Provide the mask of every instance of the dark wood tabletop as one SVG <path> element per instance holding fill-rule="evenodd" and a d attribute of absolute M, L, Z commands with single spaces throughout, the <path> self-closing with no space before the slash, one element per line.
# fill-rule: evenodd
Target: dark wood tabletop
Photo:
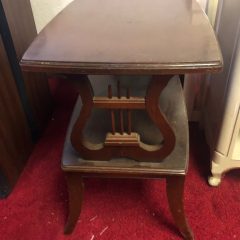
<path fill-rule="evenodd" d="M 47 25 L 33 42 L 22 58 L 21 63 L 23 70 L 27 71 L 72 73 L 87 74 L 159 74 L 219 71 L 222 67 L 222 56 L 213 30 L 206 15 L 195 0 L 133 0 L 129 1 L 123 0 L 75 0 Z"/>

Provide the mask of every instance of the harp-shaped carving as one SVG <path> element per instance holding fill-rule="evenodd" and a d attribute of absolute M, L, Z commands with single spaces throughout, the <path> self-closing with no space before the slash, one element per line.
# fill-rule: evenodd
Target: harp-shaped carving
<path fill-rule="evenodd" d="M 124 96 L 122 96 L 120 82 L 117 85 L 117 96 L 113 96 L 112 86 L 108 85 L 108 96 L 104 97 L 97 97 L 95 96 L 90 82 L 87 76 L 80 76 L 71 75 L 70 79 L 76 83 L 82 100 L 82 108 L 78 118 L 72 130 L 71 139 L 72 144 L 75 150 L 79 152 L 81 156 L 87 160 L 109 160 L 113 158 L 127 157 L 139 161 L 148 161 L 155 162 L 160 161 L 169 155 L 172 151 L 175 145 L 175 137 L 174 132 L 166 118 L 161 111 L 158 103 L 160 94 L 163 90 L 172 76 L 156 76 L 152 77 L 147 90 L 145 98 L 130 96 L 130 90 L 128 87 Z M 84 128 L 88 120 L 92 113 L 93 108 L 108 109 L 111 120 L 111 132 L 107 132 L 106 135 L 105 141 L 99 144 L 94 144 L 85 139 L 83 133 Z M 150 145 L 142 142 L 140 136 L 137 132 L 132 131 L 132 111 L 140 109 L 146 111 L 152 121 L 162 133 L 164 139 L 161 145 Z M 119 118 L 117 122 L 115 117 Z"/>

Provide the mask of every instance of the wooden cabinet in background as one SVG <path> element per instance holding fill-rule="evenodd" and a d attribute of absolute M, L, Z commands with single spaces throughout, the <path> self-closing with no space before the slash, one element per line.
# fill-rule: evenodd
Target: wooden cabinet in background
<path fill-rule="evenodd" d="M 12 72 L 9 63 L 4 46 L 3 45 L 2 38 L 0 38 L 0 167 L 6 178 L 8 179 L 8 183 L 10 187 L 13 187 L 23 168 L 30 153 L 32 149 L 32 141 L 30 129 L 25 115 Z"/>
<path fill-rule="evenodd" d="M 18 62 L 21 60 L 23 54 L 36 36 L 37 36 L 37 33 L 32 11 L 30 0 L 2 0 L 2 3 L 6 17 L 13 42 Z M 27 95 L 33 115 L 36 124 L 39 132 L 43 130 L 47 122 L 52 111 L 52 99 L 51 99 L 48 85 L 48 81 L 46 75 L 42 73 L 28 73 L 24 72 L 26 73 L 22 73 L 25 87 Z"/>
<path fill-rule="evenodd" d="M 43 74 L 26 73 L 22 73 L 18 63 L 24 52 L 37 35 L 31 7 L 29 0 L 1 0 L 0 3 L 0 90 L 0 175 L 7 179 L 6 183 L 11 191 L 21 173 L 32 150 L 34 142 L 44 129 L 51 114 L 52 110 L 52 101 L 49 90 L 47 77 Z M 0 188 L 2 187 L 0 180 Z"/>

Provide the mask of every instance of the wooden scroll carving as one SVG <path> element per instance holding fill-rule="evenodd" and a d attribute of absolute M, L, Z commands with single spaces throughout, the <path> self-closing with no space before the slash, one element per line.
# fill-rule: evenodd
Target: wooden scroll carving
<path fill-rule="evenodd" d="M 160 110 L 159 105 L 159 97 L 162 91 L 165 87 L 172 76 L 170 75 L 158 76 L 154 76 L 149 84 L 145 98 L 135 97 L 130 97 L 130 89 L 127 89 L 126 96 L 121 96 L 121 92 L 120 83 L 118 83 L 117 92 L 117 96 L 113 96 L 112 91 L 112 86 L 108 86 L 108 97 L 95 97 L 90 81 L 85 75 L 70 75 L 69 78 L 77 85 L 82 101 L 82 108 L 79 116 L 73 128 L 71 136 L 71 142 L 76 151 L 80 153 L 80 156 L 87 160 L 109 160 L 113 158 L 118 158 L 125 157 L 140 161 L 157 162 L 162 160 L 171 153 L 175 145 L 175 135 L 170 125 L 164 115 Z M 98 144 L 89 143 L 83 136 L 83 130 L 92 112 L 93 108 L 109 109 L 111 120 L 111 132 L 106 133 L 106 137 L 105 142 Z M 131 110 L 141 109 L 146 111 L 153 122 L 160 130 L 163 136 L 164 140 L 162 145 L 149 145 L 142 142 L 138 133 L 132 131 L 132 127 Z M 117 110 L 118 112 L 120 125 L 119 132 L 116 131 L 116 124 L 115 119 Z M 127 129 L 124 129 L 124 122 L 123 113 L 127 112 Z"/>

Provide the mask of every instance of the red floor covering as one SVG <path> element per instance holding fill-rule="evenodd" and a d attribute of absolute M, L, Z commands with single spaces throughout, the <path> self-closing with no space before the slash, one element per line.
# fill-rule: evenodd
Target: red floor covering
<path fill-rule="evenodd" d="M 163 180 L 137 180 L 85 179 L 85 193 L 81 217 L 73 234 L 67 237 L 62 234 L 67 215 L 67 191 L 63 174 L 60 167 L 60 161 L 66 128 L 76 94 L 67 88 L 65 84 L 61 84 L 57 91 L 56 98 L 56 106 L 54 115 L 46 130 L 36 146 L 21 177 L 11 195 L 6 199 L 0 201 L 0 240 L 113 240 L 173 240 L 182 239 L 177 230 L 169 213 L 165 190 L 165 184 Z M 201 135 L 195 126 L 190 126 L 190 164 L 185 187 L 185 206 L 190 224 L 197 240 L 227 240 L 240 239 L 240 181 L 239 170 L 226 175 L 220 187 L 216 188 L 209 187 L 206 181 L 209 171 L 209 158 L 207 148 Z"/>

